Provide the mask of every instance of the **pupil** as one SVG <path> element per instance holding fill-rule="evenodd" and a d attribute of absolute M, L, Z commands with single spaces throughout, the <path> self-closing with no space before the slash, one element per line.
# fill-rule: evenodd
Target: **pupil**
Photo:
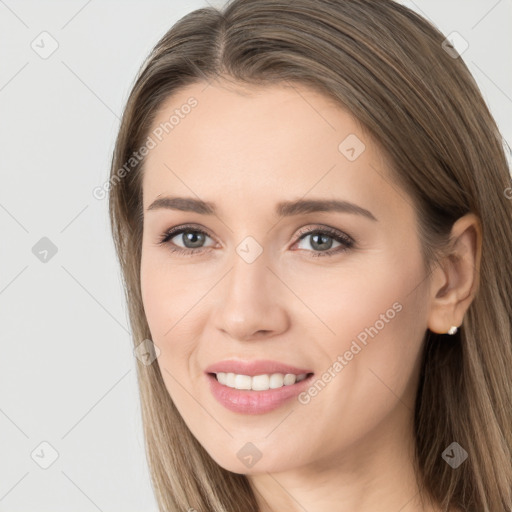
<path fill-rule="evenodd" d="M 312 235 L 312 237 L 313 241 L 311 245 L 315 248 L 315 244 L 316 245 L 318 249 L 323 250 L 329 249 L 332 245 L 332 238 L 328 236 L 320 234 L 314 234 L 316 235 Z M 321 238 L 321 242 L 317 243 L 317 238 Z M 326 240 L 330 241 L 330 243 L 326 242 Z"/>
<path fill-rule="evenodd" d="M 185 241 L 185 246 L 191 248 L 200 247 L 202 242 L 204 242 L 204 236 L 202 233 L 192 232 L 187 232 L 184 239 Z M 191 243 L 191 245 L 188 244 Z"/>

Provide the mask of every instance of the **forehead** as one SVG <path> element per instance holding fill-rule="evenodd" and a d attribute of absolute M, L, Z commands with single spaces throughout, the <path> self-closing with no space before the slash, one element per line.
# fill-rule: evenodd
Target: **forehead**
<path fill-rule="evenodd" d="M 163 139 L 172 139 L 175 145 L 192 144 L 204 154 L 214 149 L 217 154 L 221 151 L 228 156 L 242 150 L 248 152 L 259 143 L 266 142 L 265 147 L 256 150 L 262 159 L 271 150 L 290 142 L 303 142 L 304 138 L 314 137 L 314 143 L 325 139 L 325 145 L 335 143 L 344 134 L 357 133 L 362 137 L 362 130 L 357 120 L 332 99 L 304 85 L 285 83 L 257 86 L 243 85 L 221 82 L 214 85 L 198 83 L 179 90 L 167 99 L 160 108 L 153 124 L 153 130 L 164 127 Z M 149 160 L 158 155 L 160 151 L 152 151 Z M 305 153 L 311 150 L 311 144 L 303 148 Z M 190 108 L 187 103 L 195 102 L 195 107 Z M 173 126 L 169 126 L 169 120 L 174 117 Z"/>
<path fill-rule="evenodd" d="M 315 194 L 332 195 L 334 190 L 353 199 L 382 202 L 383 161 L 379 150 L 363 131 L 357 120 L 332 99 L 304 85 L 280 84 L 257 86 L 197 83 L 180 90 L 164 102 L 153 123 L 152 134 L 160 128 L 161 138 L 147 156 L 144 168 L 143 187 L 144 209 L 156 196 L 170 193 L 225 198 L 227 193 L 239 199 L 241 206 L 251 200 L 263 201 L 275 197 L 300 198 L 313 189 Z M 353 159 L 354 152 L 345 153 L 351 146 L 355 149 L 357 158 Z M 174 114 L 174 122 L 168 123 Z"/>

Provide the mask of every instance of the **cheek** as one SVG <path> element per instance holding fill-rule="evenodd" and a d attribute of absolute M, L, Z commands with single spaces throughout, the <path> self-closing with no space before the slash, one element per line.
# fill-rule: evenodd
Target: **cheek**
<path fill-rule="evenodd" d="M 316 335 L 317 351 L 322 353 L 320 379 L 334 383 L 326 385 L 325 400 L 319 397 L 314 407 L 322 409 L 332 403 L 338 403 L 336 415 L 340 414 L 340 422 L 349 415 L 369 425 L 376 422 L 395 406 L 399 398 L 411 407 L 414 394 L 414 378 L 426 328 L 426 289 L 422 286 L 423 272 L 420 259 L 405 258 L 400 264 L 384 260 L 379 264 L 370 265 L 364 269 L 353 269 L 337 277 L 337 286 L 327 280 L 316 280 L 325 292 L 322 297 L 312 294 L 306 302 L 321 318 L 324 326 L 320 325 L 317 332 L 324 335 Z M 330 372 L 336 378 L 322 377 L 323 372 Z M 319 382 L 318 388 L 323 389 Z"/>
<path fill-rule="evenodd" d="M 355 258 L 339 264 L 337 267 L 312 269 L 306 272 L 295 269 L 285 272 L 283 281 L 290 284 L 296 297 L 303 303 L 303 321 L 315 329 L 315 337 L 319 343 L 325 343 L 335 349 L 345 340 L 349 340 L 362 333 L 360 337 L 364 339 L 364 330 L 376 325 L 379 331 L 390 330 L 389 326 L 401 324 L 399 317 L 404 317 L 404 311 L 411 309 L 405 306 L 415 300 L 411 283 L 421 281 L 421 272 L 417 264 L 409 262 L 399 265 L 380 254 L 362 263 Z M 295 302 L 291 296 L 290 305 Z M 400 272 L 397 276 L 397 266 Z"/>
<path fill-rule="evenodd" d="M 179 383 L 188 382 L 190 378 L 189 367 L 192 355 L 196 349 L 202 327 L 198 319 L 198 315 L 207 300 L 205 296 L 207 282 L 194 272 L 178 266 L 171 267 L 168 262 L 154 256 L 143 253 L 141 264 L 141 291 L 144 308 L 153 343 L 159 348 L 160 352 L 157 361 L 168 390 L 173 398 L 182 392 Z"/>
<path fill-rule="evenodd" d="M 178 266 L 171 266 L 164 258 L 143 254 L 141 265 L 141 293 L 146 316 L 152 335 L 161 341 L 171 339 L 175 336 L 177 332 L 187 328 L 194 316 L 194 305 L 198 303 L 205 292 L 205 282 L 195 273 Z"/>
<path fill-rule="evenodd" d="M 143 304 L 146 317 L 154 341 L 162 336 L 172 325 L 169 325 L 170 317 L 168 313 L 170 312 L 168 301 L 170 294 L 170 283 L 165 278 L 159 268 L 149 259 L 143 255 L 141 263 L 141 291 Z"/>
<path fill-rule="evenodd" d="M 205 420 L 200 398 L 192 400 L 193 381 L 198 377 L 198 369 L 194 364 L 194 354 L 198 347 L 198 342 L 202 327 L 198 321 L 198 314 L 201 304 L 201 297 L 205 295 L 204 281 L 194 283 L 194 272 L 177 267 L 171 267 L 159 258 L 143 257 L 141 264 L 141 290 L 145 312 L 153 341 L 158 347 L 160 352 L 156 362 L 159 366 L 163 381 L 169 395 L 182 418 L 197 439 L 204 439 L 205 433 L 203 427 Z"/>

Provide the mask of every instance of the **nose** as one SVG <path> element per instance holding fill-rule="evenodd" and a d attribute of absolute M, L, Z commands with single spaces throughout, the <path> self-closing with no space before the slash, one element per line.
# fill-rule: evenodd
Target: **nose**
<path fill-rule="evenodd" d="M 286 295 L 283 284 L 276 275 L 275 271 L 270 269 L 264 252 L 254 261 L 249 263 L 235 253 L 233 260 L 233 265 L 231 269 L 219 285 L 221 286 L 221 295 L 214 317 L 215 327 L 236 340 L 253 340 L 274 336 L 285 331 L 289 326 L 289 316 L 286 309 Z"/>

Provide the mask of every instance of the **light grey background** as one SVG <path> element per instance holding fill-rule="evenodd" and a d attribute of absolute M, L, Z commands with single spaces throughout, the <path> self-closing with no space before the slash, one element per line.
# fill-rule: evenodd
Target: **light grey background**
<path fill-rule="evenodd" d="M 158 39 L 185 13 L 207 5 L 205 1 L 26 1 L 0 0 L 0 106 L 1 110 L 0 267 L 0 512 L 53 511 L 157 511 L 145 460 L 135 366 L 120 276 L 108 225 L 107 199 L 97 200 L 91 192 L 106 181 L 119 118 L 138 67 Z M 476 79 L 508 143 L 512 146 L 512 0 L 418 0 L 402 2 L 424 15 L 447 35 L 456 30 L 470 45 L 462 55 Z M 57 247 L 57 253 L 44 263 L 33 254 L 33 247 L 45 236 Z M 59 456 L 46 470 L 39 466 L 52 460 L 52 448 L 42 442 L 49 443 Z M 59 46 L 47 59 L 39 56 L 50 51 L 53 39 Z M 223 1 L 209 2 L 220 7 Z"/>

